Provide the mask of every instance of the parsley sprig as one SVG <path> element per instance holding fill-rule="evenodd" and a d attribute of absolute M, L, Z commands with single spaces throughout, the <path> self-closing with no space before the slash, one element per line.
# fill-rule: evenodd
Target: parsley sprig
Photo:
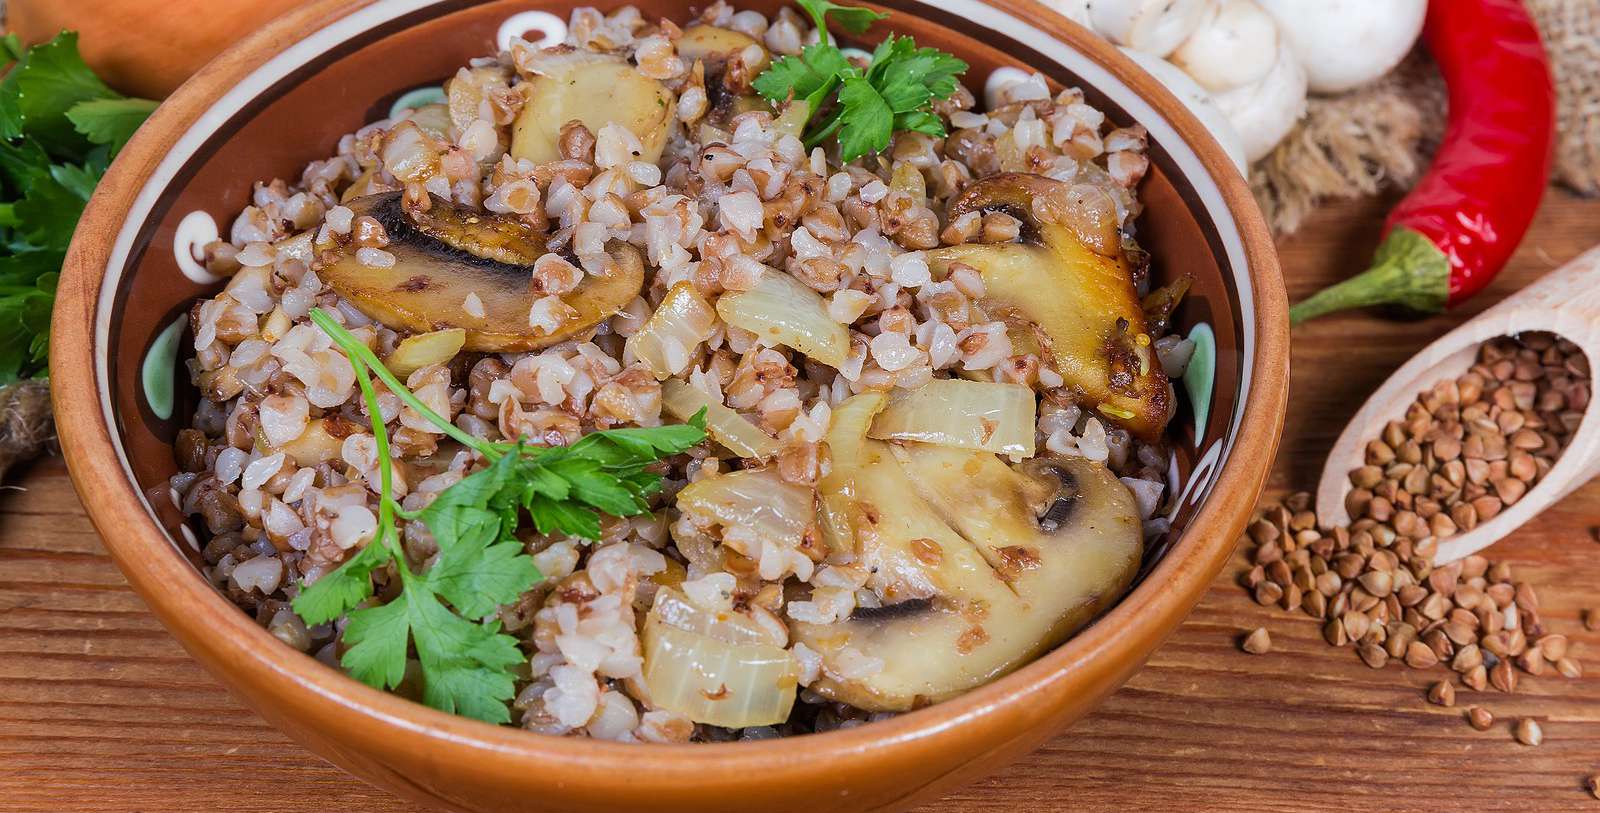
<path fill-rule="evenodd" d="M 157 104 L 150 100 L 124 98 L 95 75 L 78 54 L 76 33 L 64 32 L 50 41 L 25 50 L 14 34 L 0 38 L 0 70 L 10 69 L 0 81 L 0 384 L 45 374 L 50 317 L 59 271 L 76 224 L 94 188 L 111 161 Z"/>
<path fill-rule="evenodd" d="M 422 403 L 380 362 L 368 347 L 320 308 L 310 317 L 349 358 L 366 405 L 376 442 L 380 477 L 378 530 L 373 540 L 338 568 L 304 589 L 293 602 L 293 610 L 310 624 L 326 623 L 348 613 L 341 663 L 352 676 L 377 688 L 393 688 L 401 682 L 412 647 L 422 668 L 423 701 L 438 709 L 498 724 L 510 721 L 506 703 L 514 694 L 515 666 L 524 660 L 515 638 L 501 632 L 494 614 L 543 579 L 515 532 L 525 511 L 540 533 L 561 532 L 593 540 L 600 537 L 600 513 L 629 517 L 649 511 L 648 498 L 660 489 L 661 477 L 649 469 L 658 460 L 684 451 L 705 440 L 703 412 L 684 425 L 597 431 L 566 447 L 531 447 L 519 442 L 490 442 L 466 433 Z M 422 417 L 491 463 L 441 492 L 421 511 L 406 512 L 393 500 L 392 467 L 387 430 L 379 409 L 373 376 Z M 433 535 L 440 551 L 426 571 L 413 571 L 400 544 L 396 518 L 422 522 Z M 402 593 L 386 604 L 362 607 L 373 595 L 372 572 L 391 563 L 401 579 Z"/>
<path fill-rule="evenodd" d="M 958 88 L 957 79 L 969 66 L 954 55 L 932 48 L 918 48 L 912 38 L 890 35 L 877 46 L 865 71 L 852 64 L 827 31 L 829 18 L 851 33 L 863 34 L 872 23 L 888 16 L 865 8 L 842 6 L 826 0 L 798 0 L 798 4 L 812 17 L 818 32 L 819 41 L 806 47 L 800 55 L 777 59 L 752 83 L 755 90 L 774 104 L 805 104 L 807 124 L 803 139 L 809 149 L 832 137 L 838 140 L 841 159 L 846 162 L 886 149 L 895 131 L 916 131 L 939 137 L 947 135 L 944 123 L 932 109 L 933 101 L 949 98 Z M 831 101 L 828 113 L 816 118 Z"/>

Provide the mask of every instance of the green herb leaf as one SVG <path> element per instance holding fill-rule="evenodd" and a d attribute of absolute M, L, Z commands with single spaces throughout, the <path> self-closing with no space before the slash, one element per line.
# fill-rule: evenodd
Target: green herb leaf
<path fill-rule="evenodd" d="M 39 144 L 31 139 L 18 139 L 14 141 L 0 140 L 0 174 L 6 181 L 10 190 L 20 194 L 39 178 L 49 175 L 51 163 L 50 158 Z"/>
<path fill-rule="evenodd" d="M 895 114 L 894 121 L 894 130 L 899 131 L 919 132 L 936 137 L 945 137 L 948 133 L 943 119 L 930 112 L 918 110 Z"/>
<path fill-rule="evenodd" d="M 104 171 L 104 166 L 63 164 L 54 164 L 49 169 L 51 178 L 73 195 L 87 202 Z"/>
<path fill-rule="evenodd" d="M 66 115 L 76 130 L 93 143 L 109 146 L 111 154 L 118 153 L 156 107 L 157 103 L 149 100 L 124 98 L 120 99 L 96 99 L 80 102 L 66 111 Z"/>
<path fill-rule="evenodd" d="M 954 55 L 931 48 L 918 48 L 912 38 L 889 35 L 877 45 L 865 72 L 854 66 L 834 44 L 825 27 L 830 16 L 847 30 L 860 34 L 883 15 L 868 9 L 843 6 L 824 0 L 799 0 L 799 5 L 810 14 L 819 32 L 819 41 L 807 47 L 800 55 L 777 59 L 752 83 L 755 90 L 775 105 L 805 101 L 808 121 L 803 140 L 808 149 L 834 137 L 839 141 L 841 159 L 847 162 L 887 148 L 895 131 L 913 131 L 939 136 L 947 134 L 942 119 L 932 111 L 932 102 L 951 97 L 959 87 L 958 78 L 969 66 Z"/>
<path fill-rule="evenodd" d="M 596 511 L 568 502 L 560 501 L 536 494 L 529 500 L 527 507 L 538 531 L 543 534 L 558 532 L 595 541 L 601 537 L 600 516 Z"/>
<path fill-rule="evenodd" d="M 899 113 L 921 110 L 934 99 L 949 97 L 957 87 L 956 77 L 968 69 L 965 62 L 949 54 L 933 49 L 917 49 L 911 37 L 896 38 L 892 36 L 884 41 L 888 51 L 881 45 L 874 57 L 868 76 L 894 112 Z"/>
<path fill-rule="evenodd" d="M 0 137 L 15 138 L 26 134 L 38 140 L 54 157 L 80 161 L 87 142 L 74 128 L 65 113 L 81 102 L 99 99 L 116 99 L 121 97 L 95 75 L 79 55 L 76 32 L 65 31 L 46 43 L 30 48 L 0 84 Z"/>
<path fill-rule="evenodd" d="M 589 434 L 567 448 L 567 455 L 583 457 L 610 466 L 618 466 L 682 453 L 702 442 L 705 437 L 705 409 L 701 408 L 686 424 L 644 428 L 632 428 L 597 431 Z"/>
<path fill-rule="evenodd" d="M 412 573 L 398 543 L 387 432 L 370 377 L 378 376 L 404 404 L 422 403 L 380 363 L 367 347 L 327 312 L 318 308 L 310 317 L 347 355 L 367 405 L 377 447 L 380 472 L 380 510 L 377 537 L 351 560 L 303 590 L 292 606 L 310 623 L 321 623 L 348 611 L 341 664 L 356 678 L 379 688 L 393 688 L 404 678 L 407 656 L 413 646 L 421 666 L 424 703 L 442 710 L 497 723 L 510 721 L 506 704 L 516 690 L 512 668 L 525 660 L 515 638 L 504 634 L 491 618 L 501 606 L 514 602 L 542 578 L 516 533 L 523 509 L 541 533 L 561 532 L 594 540 L 601 536 L 600 511 L 624 517 L 648 511 L 647 497 L 659 489 L 660 477 L 644 469 L 659 458 L 684 451 L 705 440 L 703 410 L 686 425 L 594 432 L 569 447 L 539 448 L 517 443 L 492 443 L 461 433 L 492 463 L 440 492 L 425 509 L 401 516 L 426 524 L 440 552 L 423 574 Z M 386 605 L 350 610 L 373 595 L 370 574 L 377 566 L 393 561 L 403 591 Z M 444 431 L 461 431 L 424 406 L 417 412 Z"/>
<path fill-rule="evenodd" d="M 22 58 L 25 51 L 20 39 L 15 33 L 9 33 L 0 38 L 0 71 Z"/>
<path fill-rule="evenodd" d="M 886 19 L 889 15 L 864 8 L 844 6 L 825 0 L 798 0 L 798 4 L 810 15 L 823 41 L 831 43 L 827 23 L 829 16 L 847 31 L 858 34 L 863 33 L 876 21 Z"/>
<path fill-rule="evenodd" d="M 441 552 L 426 575 L 428 585 L 464 616 L 475 619 L 487 618 L 502 605 L 511 603 L 543 578 L 515 535 L 516 510 L 506 511 L 516 500 L 518 457 L 508 454 L 493 465 L 466 478 L 439 494 L 418 517 L 434 536 Z"/>
<path fill-rule="evenodd" d="M 751 85 L 756 91 L 774 103 L 781 103 L 790 98 L 805 99 L 812 105 L 811 110 L 815 112 L 828 92 L 835 87 L 839 78 L 860 73 L 836 47 L 818 42 L 806 47 L 799 56 L 785 56 L 773 62 Z"/>
<path fill-rule="evenodd" d="M 481 661 L 447 661 L 440 663 L 424 662 L 422 667 L 424 684 L 424 702 L 431 707 L 497 725 L 509 723 L 511 719 L 506 703 L 515 696 L 515 678 L 509 669 L 483 665 Z M 503 634 L 490 638 L 500 647 L 516 647 L 515 639 Z M 525 659 L 519 653 L 512 663 L 519 663 Z"/>
<path fill-rule="evenodd" d="M 21 200 L 15 202 L 11 210 L 15 218 L 15 233 L 32 246 L 65 251 L 87 200 L 58 181 L 53 177 L 36 179 Z"/>
<path fill-rule="evenodd" d="M 869 153 L 875 153 L 887 148 L 893 132 L 894 114 L 886 100 L 870 82 L 861 78 L 846 79 L 838 95 L 842 112 L 839 120 L 846 123 L 838 132 L 841 160 L 847 163 Z"/>
<path fill-rule="evenodd" d="M 15 35 L 0 37 L 0 67 L 11 66 L 0 83 L 0 241 L 0 384 L 45 373 L 48 348 L 49 318 L 54 299 L 55 282 L 63 256 L 85 204 L 106 169 L 112 151 L 141 120 L 153 103 L 122 99 L 89 70 L 77 52 L 76 35 L 66 31 L 49 42 L 24 51 Z M 113 143 L 96 146 L 75 128 L 69 112 L 85 107 L 88 112 L 117 110 L 116 121 L 94 116 L 96 131 Z"/>
<path fill-rule="evenodd" d="M 291 603 L 292 609 L 308 624 L 314 625 L 333 621 L 373 595 L 373 587 L 370 576 L 371 572 L 391 559 L 388 545 L 374 540 L 335 570 L 326 574 L 301 592 Z"/>
<path fill-rule="evenodd" d="M 411 596 L 408 590 L 387 604 L 360 609 L 350 613 L 342 636 L 347 648 L 339 661 L 351 676 L 375 688 L 393 688 L 403 679 L 410 632 L 409 619 Z"/>
<path fill-rule="evenodd" d="M 481 624 L 469 621 L 451 612 L 426 591 L 408 590 L 408 615 L 419 661 L 422 665 L 424 701 L 434 708 L 494 723 L 510 722 L 506 703 L 514 696 L 514 675 L 510 669 L 525 660 L 514 638 L 499 632 L 499 623 Z"/>

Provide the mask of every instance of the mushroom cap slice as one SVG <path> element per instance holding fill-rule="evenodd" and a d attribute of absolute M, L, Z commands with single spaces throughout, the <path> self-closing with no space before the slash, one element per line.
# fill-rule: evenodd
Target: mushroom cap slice
<path fill-rule="evenodd" d="M 636 68 L 620 60 L 590 61 L 577 60 L 551 68 L 551 73 L 537 76 L 523 85 L 526 102 L 514 123 L 510 153 L 515 157 L 528 159 L 537 164 L 560 160 L 559 137 L 563 125 L 576 119 L 597 136 L 606 124 L 619 124 L 638 138 L 642 148 L 637 160 L 658 163 L 675 120 L 676 100 L 672 92 L 656 80 L 645 76 Z"/>
<path fill-rule="evenodd" d="M 702 60 L 709 71 L 720 73 L 723 66 L 728 60 L 751 46 L 760 48 L 760 56 L 757 61 L 746 66 L 750 72 L 750 80 L 761 73 L 769 64 L 770 56 L 762 44 L 745 33 L 726 28 L 699 23 L 685 29 L 675 43 L 676 51 L 679 57 L 687 61 Z"/>
<path fill-rule="evenodd" d="M 882 608 L 857 608 L 848 619 L 830 624 L 791 622 L 792 637 L 823 656 L 823 675 L 808 688 L 826 697 L 870 710 L 903 711 L 946 699 L 1008 673 L 1071 635 L 1117 599 L 1131 582 L 1140 561 L 1142 530 L 1134 498 L 1107 468 L 1085 459 L 1040 458 L 1012 468 L 992 454 L 915 443 L 895 444 L 867 440 L 854 479 L 852 517 L 861 562 L 874 573 L 868 584 L 883 600 Z M 840 657 L 848 649 L 883 662 L 877 671 L 837 667 L 859 659 Z"/>
<path fill-rule="evenodd" d="M 614 241 L 606 247 L 613 261 L 601 275 L 586 275 L 575 290 L 561 297 L 573 311 L 556 331 L 548 333 L 530 326 L 529 313 L 537 296 L 531 286 L 532 263 L 545 253 L 544 236 L 516 218 L 463 210 L 435 197 L 426 213 L 406 213 L 399 193 L 386 193 L 356 199 L 346 204 L 358 215 L 370 215 L 384 226 L 390 243 L 384 248 L 396 259 L 390 267 L 371 267 L 359 263 L 354 245 L 343 245 L 324 257 L 318 272 L 337 292 L 369 317 L 392 329 L 420 333 L 460 328 L 465 331 L 463 349 L 478 352 L 518 352 L 538 349 L 574 338 L 623 309 L 642 289 L 644 274 L 642 257 L 632 246 Z M 482 307 L 482 316 L 468 312 L 464 303 L 474 294 Z"/>
<path fill-rule="evenodd" d="M 1084 198 L 1067 184 L 1037 175 L 1004 173 L 977 181 L 950 204 L 949 220 L 973 211 L 1005 211 L 1024 222 L 1023 244 L 965 244 L 928 251 L 931 270 L 942 279 L 952 263 L 961 262 L 978 269 L 986 290 L 981 304 L 992 317 L 1011 323 L 1014 332 L 1032 340 L 1066 384 L 1100 412 L 1144 439 L 1158 439 L 1172 414 L 1173 395 L 1155 353 L 1129 265 L 1119 245 L 1108 254 L 1092 249 L 1088 240 L 1107 243 L 1095 228 L 1075 225 L 1084 221 Z"/>

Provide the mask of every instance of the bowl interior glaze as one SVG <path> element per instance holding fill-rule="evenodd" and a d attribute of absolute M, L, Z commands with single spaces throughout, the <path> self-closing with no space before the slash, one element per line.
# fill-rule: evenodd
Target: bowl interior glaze
<path fill-rule="evenodd" d="M 975 0 L 891 0 L 880 5 L 893 16 L 858 39 L 869 44 L 891 30 L 955 53 L 972 64 L 966 83 L 981 95 L 983 77 L 1002 65 L 1042 71 L 1056 87 L 1078 85 L 1115 125 L 1144 124 L 1150 132 L 1151 171 L 1139 190 L 1146 209 L 1136 225 L 1158 283 L 1189 273 L 1195 284 L 1176 317 L 1177 330 L 1202 344 L 1195 372 L 1181 385 L 1169 488 L 1181 496 L 1170 516 L 1172 531 L 1148 551 L 1139 584 L 1108 616 L 1038 662 L 969 696 L 862 729 L 772 743 L 628 751 L 609 744 L 548 740 L 452 718 L 367 689 L 274 641 L 195 574 L 200 539 L 178 512 L 166 483 L 176 468 L 170 445 L 197 403 L 184 364 L 190 304 L 220 288 L 195 259 L 197 246 L 226 233 L 259 179 L 297 180 L 306 162 L 334 154 L 339 137 L 387 114 L 401 97 L 441 84 L 469 57 L 492 51 L 505 26 L 528 23 L 527 12 L 551 11 L 564 20 L 571 4 L 522 0 L 393 0 L 346 3 L 324 0 L 292 13 L 220 58 L 171 100 L 118 161 L 85 218 L 65 277 L 53 359 L 64 440 L 79 489 L 120 565 L 181 641 L 262 713 L 336 762 L 397 791 L 474 810 L 495 799 L 520 809 L 529 801 L 501 793 L 513 779 L 492 773 L 477 792 L 462 789 L 463 775 L 443 767 L 398 769 L 405 749 L 354 734 L 328 733 L 295 701 L 296 691 L 336 707 L 374 729 L 425 731 L 424 740 L 456 742 L 463 749 L 506 746 L 507 766 L 531 755 L 556 762 L 667 754 L 675 766 L 735 753 L 759 766 L 788 752 L 809 754 L 797 770 L 878 745 L 907 759 L 963 722 L 986 738 L 941 762 L 873 783 L 834 773 L 856 806 L 893 804 L 1034 745 L 1126 677 L 1179 620 L 1224 558 L 1260 488 L 1281 423 L 1286 371 L 1282 289 L 1267 233 L 1236 170 L 1179 104 L 1111 48 L 1031 2 L 992 7 Z M 245 662 L 232 663 L 204 615 L 224 619 L 254 649 Z M 647 18 L 688 16 L 679 3 L 650 0 L 638 4 Z M 636 788 L 641 802 L 671 806 L 646 780 Z M 1032 691 L 1049 701 L 1031 713 L 1017 704 Z M 772 0 L 740 3 L 770 14 L 782 5 Z M 549 809 L 566 809 L 579 795 L 560 794 Z"/>

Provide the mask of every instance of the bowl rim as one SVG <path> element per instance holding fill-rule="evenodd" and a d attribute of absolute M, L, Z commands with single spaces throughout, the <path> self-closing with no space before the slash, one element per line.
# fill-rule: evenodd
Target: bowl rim
<path fill-rule="evenodd" d="M 871 725 L 771 741 L 650 745 L 548 736 L 451 715 L 367 686 L 281 643 L 202 579 L 143 508 L 138 487 L 124 474 L 97 386 L 94 325 L 111 249 L 129 208 L 169 147 L 230 87 L 301 37 L 381 0 L 318 0 L 292 9 L 222 53 L 168 98 L 118 157 L 85 210 L 62 272 L 51 337 L 52 392 L 60 438 L 72 479 L 100 536 L 129 581 L 172 634 L 226 685 L 237 680 L 312 715 L 369 748 L 387 750 L 401 731 L 436 749 L 466 749 L 485 771 L 514 770 L 532 763 L 566 772 L 570 779 L 601 774 L 621 763 L 639 781 L 672 777 L 691 764 L 714 760 L 720 772 L 813 770 L 822 765 L 910 743 L 987 734 L 993 742 L 1015 740 L 1041 712 L 1027 708 L 1033 699 L 1065 702 L 1070 676 L 1088 673 L 1088 683 L 1114 689 L 1183 621 L 1230 555 L 1268 476 L 1283 425 L 1288 389 L 1288 305 L 1272 237 L 1244 179 L 1214 139 L 1176 97 L 1111 45 L 1035 0 L 983 1 L 1061 41 L 1113 75 L 1170 122 L 1212 176 L 1241 240 L 1254 299 L 1255 344 L 1252 376 L 1229 454 L 1184 535 L 1188 543 L 1172 546 L 1152 571 L 1094 624 L 1017 671 L 948 701 Z"/>

